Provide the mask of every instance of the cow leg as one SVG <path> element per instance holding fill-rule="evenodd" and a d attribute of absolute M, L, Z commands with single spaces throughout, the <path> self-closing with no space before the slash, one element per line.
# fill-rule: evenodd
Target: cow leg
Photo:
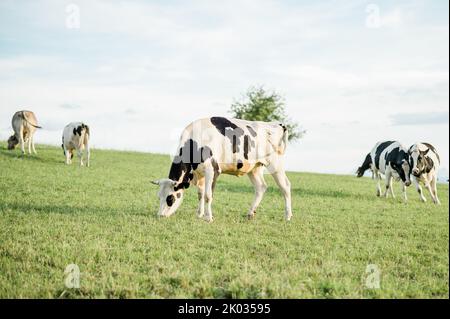
<path fill-rule="evenodd" d="M 35 148 L 34 137 L 32 134 L 31 138 L 32 148 L 34 154 L 37 155 L 36 149 Z"/>
<path fill-rule="evenodd" d="M 434 203 L 436 203 L 436 199 L 434 195 L 434 193 L 432 187 L 432 180 L 429 180 L 428 175 L 425 175 L 424 177 L 424 181 L 425 187 L 428 191 L 429 192 L 432 199 Z"/>
<path fill-rule="evenodd" d="M 80 161 L 80 166 L 84 166 L 83 159 L 83 153 L 81 149 L 81 148 L 77 150 L 77 155 Z"/>
<path fill-rule="evenodd" d="M 418 180 L 414 175 L 413 178 L 413 182 L 415 186 L 418 193 L 419 193 L 420 199 L 422 202 L 426 202 L 427 200 L 423 194 L 423 191 Z"/>
<path fill-rule="evenodd" d="M 205 178 L 201 178 L 203 179 L 199 179 L 197 183 L 198 193 L 199 202 L 198 213 L 198 218 L 203 218 L 205 213 Z"/>
<path fill-rule="evenodd" d="M 206 221 L 211 222 L 213 221 L 212 207 L 213 195 L 213 191 L 212 187 L 214 182 L 214 169 L 211 165 L 205 169 L 205 194 L 206 210 L 205 217 L 204 217 Z"/>
<path fill-rule="evenodd" d="M 433 199 L 435 204 L 439 205 L 441 204 L 439 198 L 438 199 L 437 188 L 437 179 L 436 175 L 434 175 L 431 182 L 431 190 L 433 191 L 434 199 Z"/>
<path fill-rule="evenodd" d="M 373 170 L 375 178 L 377 181 L 376 192 L 377 190 L 376 195 L 379 197 L 381 197 L 382 193 L 381 186 L 381 174 L 379 174 L 378 170 L 375 169 Z"/>
<path fill-rule="evenodd" d="M 90 167 L 90 148 L 87 142 L 85 146 L 86 155 L 87 167 Z"/>
<path fill-rule="evenodd" d="M 266 190 L 267 190 L 267 185 L 264 179 L 263 172 L 264 168 L 261 166 L 256 168 L 248 174 L 250 180 L 254 186 L 255 190 L 255 197 L 253 203 L 249 212 L 247 216 L 248 216 L 249 219 L 253 218 Z"/>
<path fill-rule="evenodd" d="M 432 199 L 435 204 L 436 202 L 435 197 L 432 189 L 430 184 L 432 183 L 429 182 L 427 180 L 425 186 L 428 191 L 429 192 Z"/>
<path fill-rule="evenodd" d="M 407 185 L 406 187 L 405 183 L 402 182 L 402 191 L 405 202 L 407 202 L 408 199 L 407 194 Z"/>
<path fill-rule="evenodd" d="M 396 197 L 394 193 L 393 182 L 394 179 L 391 175 L 391 178 L 389 182 L 389 189 L 393 199 L 394 198 Z"/>
<path fill-rule="evenodd" d="M 284 168 L 283 170 L 273 173 L 272 175 L 275 181 L 279 187 L 283 194 L 285 199 L 285 218 L 288 222 L 292 217 L 292 213 L 291 192 L 291 184 L 285 173 Z"/>
<path fill-rule="evenodd" d="M 72 164 L 71 163 L 71 151 L 67 150 L 64 146 L 64 148 L 66 159 L 66 165 Z"/>
<path fill-rule="evenodd" d="M 22 154 L 25 154 L 25 147 L 23 127 L 20 128 L 19 137 L 19 141 L 21 149 Z"/>
<path fill-rule="evenodd" d="M 383 197 L 388 198 L 389 192 L 389 188 L 391 187 L 392 183 L 392 174 L 389 170 L 388 172 L 387 170 L 385 178 L 385 191 Z"/>
<path fill-rule="evenodd" d="M 25 144 L 29 145 L 28 146 L 28 154 L 31 155 L 31 138 L 29 137 L 25 140 Z"/>

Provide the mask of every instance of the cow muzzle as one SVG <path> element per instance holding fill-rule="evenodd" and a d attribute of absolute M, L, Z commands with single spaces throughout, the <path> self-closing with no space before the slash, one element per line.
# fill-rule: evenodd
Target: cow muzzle
<path fill-rule="evenodd" d="M 416 168 L 412 170 L 412 174 L 417 177 L 421 176 L 420 175 L 420 173 L 419 169 Z"/>
<path fill-rule="evenodd" d="M 411 180 L 410 182 L 409 180 L 405 182 L 405 186 L 409 187 L 411 184 Z"/>

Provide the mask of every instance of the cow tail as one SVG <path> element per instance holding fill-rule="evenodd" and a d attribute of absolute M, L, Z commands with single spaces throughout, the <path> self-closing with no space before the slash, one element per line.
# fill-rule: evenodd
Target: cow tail
<path fill-rule="evenodd" d="M 25 112 L 23 110 L 21 113 L 21 118 L 24 120 L 30 125 L 38 129 L 42 129 L 42 127 L 34 124 L 30 122 L 26 116 Z"/>
<path fill-rule="evenodd" d="M 284 155 L 288 144 L 289 136 L 289 132 L 288 128 L 284 125 L 279 125 L 281 126 L 283 130 L 283 134 L 279 145 L 278 152 L 280 155 Z"/>
<path fill-rule="evenodd" d="M 87 146 L 89 142 L 89 134 L 85 133 L 84 140 L 84 145 Z"/>
<path fill-rule="evenodd" d="M 88 145 L 89 142 L 90 132 L 89 126 L 86 125 L 85 127 L 84 140 L 84 145 Z"/>
<path fill-rule="evenodd" d="M 357 172 L 357 176 L 358 178 L 362 177 L 367 170 L 370 169 L 372 162 L 371 154 L 369 152 L 366 157 L 361 167 L 358 168 Z"/>

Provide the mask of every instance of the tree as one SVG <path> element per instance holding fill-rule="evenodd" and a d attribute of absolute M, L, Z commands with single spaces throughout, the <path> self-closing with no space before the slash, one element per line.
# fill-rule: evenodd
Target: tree
<path fill-rule="evenodd" d="M 306 131 L 300 129 L 299 124 L 291 120 L 285 113 L 285 104 L 284 99 L 281 95 L 274 91 L 269 92 L 262 87 L 251 87 L 242 97 L 240 100 L 235 100 L 231 106 L 231 112 L 235 118 L 240 119 L 254 121 L 279 122 L 283 124 L 288 128 L 289 134 L 289 141 L 295 141 L 302 137 Z"/>

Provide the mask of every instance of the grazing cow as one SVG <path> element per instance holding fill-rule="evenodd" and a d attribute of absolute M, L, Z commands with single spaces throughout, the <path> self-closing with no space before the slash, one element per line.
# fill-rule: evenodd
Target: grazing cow
<path fill-rule="evenodd" d="M 83 123 L 79 122 L 75 122 L 67 125 L 64 129 L 62 139 L 62 146 L 66 160 L 66 164 L 70 164 L 73 157 L 73 153 L 76 149 L 78 156 L 80 160 L 80 166 L 84 166 L 83 160 L 83 156 L 84 150 L 86 154 L 87 166 L 88 168 L 90 165 L 90 150 L 89 145 L 90 131 L 89 127 Z"/>
<path fill-rule="evenodd" d="M 384 174 L 386 179 L 386 189 L 383 196 L 387 198 L 389 189 L 392 197 L 395 197 L 392 186 L 392 182 L 394 178 L 402 181 L 402 188 L 405 201 L 407 200 L 406 187 L 411 186 L 410 173 L 411 173 L 410 158 L 408 151 L 398 142 L 392 141 L 378 142 L 370 153 L 366 157 L 364 162 L 361 167 L 358 168 L 357 175 L 358 177 L 362 177 L 367 169 L 371 169 L 374 177 L 377 179 L 377 196 L 381 196 L 382 194 L 380 183 L 381 178 L 381 174 Z"/>
<path fill-rule="evenodd" d="M 218 117 L 213 117 L 195 121 L 186 128 L 182 134 L 177 154 L 173 160 L 169 174 L 169 178 L 152 182 L 160 187 L 159 195 L 160 201 L 159 216 L 170 216 L 177 210 L 182 202 L 185 189 L 194 184 L 198 189 L 199 200 L 198 217 L 203 218 L 210 222 L 213 220 L 212 208 L 213 192 L 220 173 L 238 176 L 248 175 L 255 189 L 255 197 L 252 205 L 247 215 L 249 219 L 254 216 L 266 190 L 267 186 L 263 176 L 265 167 L 270 172 L 284 195 L 285 203 L 285 220 L 290 220 L 292 216 L 291 201 L 291 185 L 286 175 L 283 163 L 283 159 L 288 141 L 288 132 L 286 127 L 277 123 L 256 122 Z"/>
<path fill-rule="evenodd" d="M 416 143 L 410 147 L 409 151 L 411 158 L 411 162 L 413 181 L 422 201 L 426 203 L 426 199 L 423 194 L 420 182 L 422 182 L 428 190 L 435 204 L 440 204 L 440 202 L 437 193 L 437 174 L 440 164 L 440 157 L 435 148 L 430 143 Z"/>
<path fill-rule="evenodd" d="M 20 143 L 21 150 L 24 155 L 25 153 L 25 144 L 28 143 L 28 153 L 31 154 L 31 149 L 33 150 L 34 154 L 38 154 L 35 149 L 34 138 L 34 134 L 36 130 L 42 127 L 38 126 L 36 117 L 34 113 L 30 111 L 19 111 L 14 114 L 12 121 L 12 127 L 15 133 L 8 140 L 8 149 L 12 150 Z"/>

